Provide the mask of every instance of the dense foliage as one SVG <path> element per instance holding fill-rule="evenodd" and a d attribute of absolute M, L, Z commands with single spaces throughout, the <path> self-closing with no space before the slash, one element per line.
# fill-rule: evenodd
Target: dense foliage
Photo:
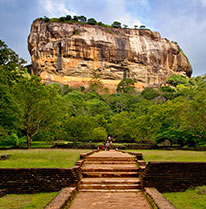
<path fill-rule="evenodd" d="M 116 28 L 120 28 L 122 27 L 120 22 L 116 21 L 114 21 L 111 25 L 105 24 L 101 22 L 96 21 L 94 18 L 88 18 L 82 15 L 80 16 L 75 16 L 67 15 L 62 17 L 56 18 L 49 18 L 45 16 L 40 18 L 37 18 L 37 20 L 41 20 L 47 23 L 48 22 L 57 22 L 72 23 L 85 24 L 94 25 L 98 25 L 103 27 Z M 145 29 L 149 30 L 143 25 L 139 26 L 139 27 L 136 25 L 134 25 L 134 29 Z M 125 25 L 124 23 L 123 27 L 124 29 L 128 28 L 128 25 Z"/>
<path fill-rule="evenodd" d="M 135 92 L 135 81 L 130 79 L 125 79 L 121 81 L 117 88 L 117 93 L 113 94 L 108 94 L 101 82 L 98 78 L 91 79 L 90 86 L 86 91 L 84 88 L 76 89 L 72 88 L 66 85 L 62 88 L 56 84 L 47 86 L 40 82 L 39 78 L 35 76 L 28 76 L 23 67 L 23 60 L 18 58 L 18 56 L 1 41 L 0 56 L 0 143 L 5 145 L 10 144 L 16 146 L 20 146 L 22 142 L 26 142 L 29 149 L 31 140 L 67 140 L 75 142 L 104 141 L 108 135 L 112 135 L 117 142 L 159 143 L 167 143 L 171 145 L 190 146 L 205 144 L 206 140 L 206 76 L 199 76 L 190 79 L 179 75 L 174 75 L 168 79 L 168 86 L 161 87 L 158 89 L 146 88 L 141 93 Z"/>

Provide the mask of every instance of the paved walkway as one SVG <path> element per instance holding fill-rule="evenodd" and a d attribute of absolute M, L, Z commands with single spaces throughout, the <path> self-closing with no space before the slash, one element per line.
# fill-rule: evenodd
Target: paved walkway
<path fill-rule="evenodd" d="M 136 165 L 136 158 L 133 156 L 126 153 L 123 153 L 111 150 L 112 151 L 102 151 L 94 154 L 90 156 L 86 159 L 85 164 L 82 170 L 83 177 L 80 184 L 80 188 L 78 193 L 76 197 L 72 203 L 69 209 L 150 209 L 152 208 L 144 196 L 140 189 L 140 182 L 138 178 L 139 170 Z"/>

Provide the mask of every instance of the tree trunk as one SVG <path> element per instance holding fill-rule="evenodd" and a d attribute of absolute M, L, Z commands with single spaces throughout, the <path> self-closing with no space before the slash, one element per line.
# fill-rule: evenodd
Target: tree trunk
<path fill-rule="evenodd" d="M 29 128 L 27 126 L 27 132 L 26 136 L 27 142 L 27 149 L 30 149 L 31 147 L 30 139 L 29 134 Z"/>

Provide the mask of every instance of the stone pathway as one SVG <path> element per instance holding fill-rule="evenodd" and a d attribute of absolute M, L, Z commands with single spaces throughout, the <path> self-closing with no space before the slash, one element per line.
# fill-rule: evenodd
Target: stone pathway
<path fill-rule="evenodd" d="M 140 189 L 139 170 L 136 165 L 136 157 L 128 154 L 115 151 L 111 150 L 112 151 L 102 151 L 94 154 L 86 158 L 86 160 L 82 172 L 83 177 L 80 183 L 80 188 L 78 193 L 76 197 L 71 205 L 70 209 L 150 209 L 152 208 L 144 196 Z"/>

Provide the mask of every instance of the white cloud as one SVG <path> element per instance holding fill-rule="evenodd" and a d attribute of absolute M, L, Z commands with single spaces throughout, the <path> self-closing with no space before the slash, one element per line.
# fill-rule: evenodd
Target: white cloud
<path fill-rule="evenodd" d="M 44 12 L 45 15 L 51 17 L 55 17 L 64 16 L 69 14 L 73 16 L 77 14 L 71 9 L 67 9 L 69 8 L 69 4 L 67 2 L 67 5 L 65 0 L 38 0 L 38 2 L 40 10 L 44 10 L 41 12 Z"/>
<path fill-rule="evenodd" d="M 156 28 L 160 31 L 163 36 L 171 40 L 178 42 L 180 46 L 188 57 L 193 67 L 193 76 L 204 74 L 206 70 L 205 65 L 206 67 L 205 60 L 206 48 L 204 47 L 206 42 L 206 38 L 205 34 L 206 30 L 206 4 L 204 8 L 203 6 L 206 0 L 189 0 L 179 3 L 178 8 L 174 9 L 174 4 L 179 2 L 179 0 L 174 0 L 170 3 L 159 0 L 162 4 L 155 12 Z M 187 5 L 184 3 L 187 2 Z"/>
<path fill-rule="evenodd" d="M 206 0 L 200 0 L 202 4 L 203 7 L 206 7 Z"/>
<path fill-rule="evenodd" d="M 127 0 L 106 0 L 105 4 L 106 6 L 103 12 L 104 14 L 110 22 L 110 25 L 112 22 L 110 21 L 118 21 L 122 23 L 123 24 L 127 25 L 132 28 L 135 25 L 141 25 L 141 24 L 140 20 L 136 17 L 130 14 L 126 9 L 126 4 Z"/>

